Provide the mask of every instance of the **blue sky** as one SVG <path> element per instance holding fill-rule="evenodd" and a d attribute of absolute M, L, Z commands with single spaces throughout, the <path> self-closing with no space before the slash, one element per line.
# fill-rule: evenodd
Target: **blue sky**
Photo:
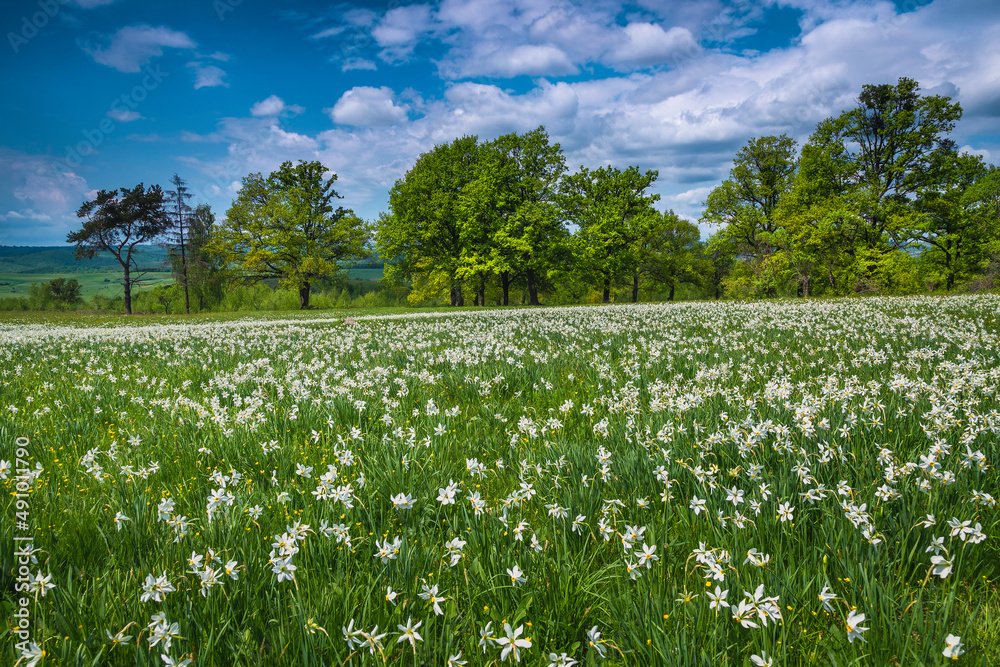
<path fill-rule="evenodd" d="M 337 175 L 342 204 L 371 220 L 386 208 L 387 190 L 425 150 L 471 133 L 483 140 L 543 125 L 564 148 L 570 168 L 609 164 L 659 170 L 660 205 L 696 221 L 707 193 L 727 175 L 734 153 L 751 137 L 784 133 L 804 142 L 818 121 L 852 107 L 864 83 L 894 83 L 901 75 L 919 80 L 925 93 L 947 94 L 962 104 L 965 113 L 953 136 L 959 145 L 996 163 L 1000 153 L 1000 4 L 978 0 L 819 1 L 649 0 L 627 3 L 610 0 L 443 0 L 436 2 L 325 2 L 240 0 L 5 0 L 0 15 L 0 245 L 60 244 L 79 224 L 74 211 L 98 190 L 144 183 L 166 185 L 175 171 L 188 181 L 196 202 L 208 202 L 221 218 L 246 174 L 274 170 L 283 160 L 320 160 Z"/>

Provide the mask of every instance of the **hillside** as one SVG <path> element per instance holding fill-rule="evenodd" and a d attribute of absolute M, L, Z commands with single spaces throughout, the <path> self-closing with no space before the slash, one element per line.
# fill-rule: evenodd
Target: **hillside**
<path fill-rule="evenodd" d="M 57 274 L 68 273 L 117 271 L 121 268 L 116 258 L 109 252 L 103 252 L 93 259 L 85 260 L 76 260 L 73 247 L 68 246 L 0 246 L 0 273 L 37 274 Z M 169 271 L 166 249 L 158 246 L 143 246 L 136 249 L 133 255 L 140 269 L 154 271 Z"/>

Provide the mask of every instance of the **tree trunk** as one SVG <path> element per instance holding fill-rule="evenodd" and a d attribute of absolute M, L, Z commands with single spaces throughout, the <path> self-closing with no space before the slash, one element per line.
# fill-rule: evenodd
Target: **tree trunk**
<path fill-rule="evenodd" d="M 132 283 L 130 276 L 129 264 L 126 262 L 124 265 L 124 272 L 123 283 L 125 303 L 125 309 L 126 315 L 132 315 L 131 287 Z"/>
<path fill-rule="evenodd" d="M 808 300 L 809 296 L 809 284 L 810 280 L 807 276 L 803 281 L 803 298 Z"/>
<path fill-rule="evenodd" d="M 307 309 L 309 306 L 310 289 L 310 285 L 308 282 L 304 284 L 304 286 L 299 288 L 300 305 L 300 309 Z"/>
<path fill-rule="evenodd" d="M 486 306 L 485 297 L 486 280 L 484 274 L 480 272 L 479 277 L 477 305 Z"/>
<path fill-rule="evenodd" d="M 639 289 L 639 277 L 638 273 L 634 273 L 633 277 L 632 292 L 631 299 L 632 303 L 637 303 L 638 299 Z"/>
<path fill-rule="evenodd" d="M 502 291 L 502 305 L 505 306 L 509 305 L 509 288 L 511 282 L 509 272 L 503 271 L 500 275 Z"/>
<path fill-rule="evenodd" d="M 188 269 L 186 261 L 186 255 L 183 220 L 179 223 L 180 237 L 180 245 L 182 265 L 182 270 L 185 305 L 185 310 L 186 314 L 190 314 L 190 305 L 188 283 Z"/>
<path fill-rule="evenodd" d="M 529 301 L 530 305 L 540 305 L 538 298 L 537 285 L 535 278 L 535 274 L 533 269 L 527 269 L 526 272 L 527 287 L 529 296 Z"/>
<path fill-rule="evenodd" d="M 610 278 L 605 276 L 603 283 L 603 288 L 602 303 L 606 304 L 610 303 Z"/>
<path fill-rule="evenodd" d="M 455 278 L 452 278 L 450 291 L 451 297 L 451 306 L 456 307 L 464 306 L 464 298 L 463 296 L 461 282 Z"/>
<path fill-rule="evenodd" d="M 669 290 L 668 299 L 669 303 L 674 301 L 675 293 L 675 285 L 671 284 Z M 716 299 L 720 298 L 719 297 L 718 288 L 716 291 Z"/>

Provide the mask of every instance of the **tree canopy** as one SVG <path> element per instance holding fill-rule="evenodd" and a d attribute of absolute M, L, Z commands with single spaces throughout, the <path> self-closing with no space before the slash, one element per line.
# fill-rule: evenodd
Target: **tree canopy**
<path fill-rule="evenodd" d="M 164 194 L 158 185 L 151 186 L 148 190 L 141 183 L 130 189 L 100 190 L 95 198 L 84 203 L 77 211 L 77 216 L 84 219 L 82 229 L 67 234 L 67 242 L 76 245 L 76 259 L 92 258 L 102 251 L 110 251 L 122 267 L 124 297 L 126 314 L 132 315 L 132 287 L 141 279 L 141 275 L 135 273 L 136 266 L 133 257 L 136 247 L 158 240 L 170 226 L 170 220 L 164 209 Z"/>
<path fill-rule="evenodd" d="M 333 205 L 340 196 L 333 187 L 337 177 L 317 161 L 301 161 L 296 165 L 286 161 L 266 178 L 259 173 L 250 174 L 242 180 L 242 186 L 223 223 L 217 226 L 207 249 L 221 257 L 239 279 L 250 281 L 277 279 L 281 286 L 298 290 L 301 308 L 308 308 L 311 287 L 317 280 L 339 276 L 342 263 L 366 256 L 370 235 L 369 226 L 349 209 Z"/>

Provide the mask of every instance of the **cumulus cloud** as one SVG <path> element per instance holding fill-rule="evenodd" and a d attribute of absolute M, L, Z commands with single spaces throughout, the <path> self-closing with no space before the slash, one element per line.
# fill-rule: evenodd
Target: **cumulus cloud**
<path fill-rule="evenodd" d="M 109 66 L 122 72 L 131 73 L 137 72 L 154 57 L 162 56 L 164 48 L 190 49 L 196 46 L 195 42 L 184 33 L 161 26 L 135 25 L 121 28 L 112 37 L 103 37 L 96 39 L 101 45 L 84 44 L 83 48 L 97 63 Z"/>
<path fill-rule="evenodd" d="M 65 239 L 65 235 L 80 224 L 74 213 L 84 201 L 94 196 L 95 192 L 87 183 L 86 179 L 50 156 L 31 154 L 0 147 L 0 197 L 7 212 L 0 216 L 0 221 L 5 223 L 0 229 L 0 235 L 7 244 L 22 243 L 26 244 L 60 242 Z"/>
<path fill-rule="evenodd" d="M 303 107 L 296 105 L 287 105 L 281 98 L 276 95 L 272 95 L 267 98 L 256 103 L 251 107 L 250 111 L 251 115 L 256 117 L 277 116 L 283 113 L 293 114 L 298 114 L 304 111 Z"/>
<path fill-rule="evenodd" d="M 728 174 L 735 152 L 752 137 L 786 133 L 801 143 L 807 140 L 817 122 L 854 106 L 863 83 L 894 83 L 902 75 L 920 80 L 924 91 L 949 95 L 962 102 L 966 115 L 957 128 L 955 139 L 977 154 L 997 155 L 996 120 L 1000 113 L 1000 47 L 993 36 L 1000 25 L 1000 10 L 985 12 L 974 0 L 936 1 L 901 15 L 887 2 L 816 3 L 811 0 L 789 0 L 802 11 L 801 32 L 789 46 L 751 54 L 721 46 L 755 20 L 751 12 L 734 17 L 736 28 L 716 32 L 711 22 L 728 11 L 723 6 L 696 2 L 658 3 L 651 0 L 624 25 L 617 24 L 618 6 L 603 2 L 574 5 L 562 0 L 494 2 L 482 0 L 445 0 L 409 30 L 385 20 L 378 48 L 413 47 L 423 39 L 440 40 L 439 75 L 444 79 L 443 92 L 422 99 L 385 86 L 351 88 L 326 111 L 336 126 L 312 136 L 285 132 L 274 115 L 223 122 L 211 139 L 225 144 L 226 158 L 202 165 L 205 170 L 236 163 L 218 190 L 250 171 L 270 171 L 284 159 L 318 159 L 339 175 L 338 188 L 348 205 L 370 219 L 385 207 L 386 189 L 409 169 L 421 152 L 470 133 L 485 141 L 510 131 L 525 132 L 541 124 L 564 149 L 568 166 L 631 165 L 660 171 L 656 189 L 663 205 L 694 221 L 708 192 Z M 467 80 L 471 77 L 513 77 L 527 74 L 538 78 L 511 91 L 500 81 Z M 589 75 L 587 70 L 600 63 L 613 69 Z M 576 71 L 571 81 L 557 79 Z"/>
<path fill-rule="evenodd" d="M 379 88 L 360 86 L 346 91 L 332 108 L 325 110 L 335 123 L 361 127 L 397 124 L 407 120 L 407 108 L 395 103 L 395 96 L 392 90 L 385 86 Z"/>
<path fill-rule="evenodd" d="M 193 70 L 195 74 L 195 79 L 194 88 L 198 89 L 206 87 L 229 86 L 222 78 L 227 74 L 224 70 L 214 65 L 207 65 L 198 61 L 188 63 L 187 66 Z"/>
<path fill-rule="evenodd" d="M 372 30 L 372 36 L 378 45 L 383 48 L 379 56 L 388 61 L 393 61 L 405 58 L 411 53 L 420 36 L 431 29 L 431 8 L 427 5 L 408 5 L 389 10 L 375 26 Z"/>
<path fill-rule="evenodd" d="M 645 67 L 667 63 L 676 63 L 679 59 L 694 58 L 702 49 L 688 28 L 674 26 L 666 31 L 659 25 L 648 23 L 629 23 L 623 30 L 623 36 L 604 58 L 617 69 L 627 71 L 637 67 Z"/>

